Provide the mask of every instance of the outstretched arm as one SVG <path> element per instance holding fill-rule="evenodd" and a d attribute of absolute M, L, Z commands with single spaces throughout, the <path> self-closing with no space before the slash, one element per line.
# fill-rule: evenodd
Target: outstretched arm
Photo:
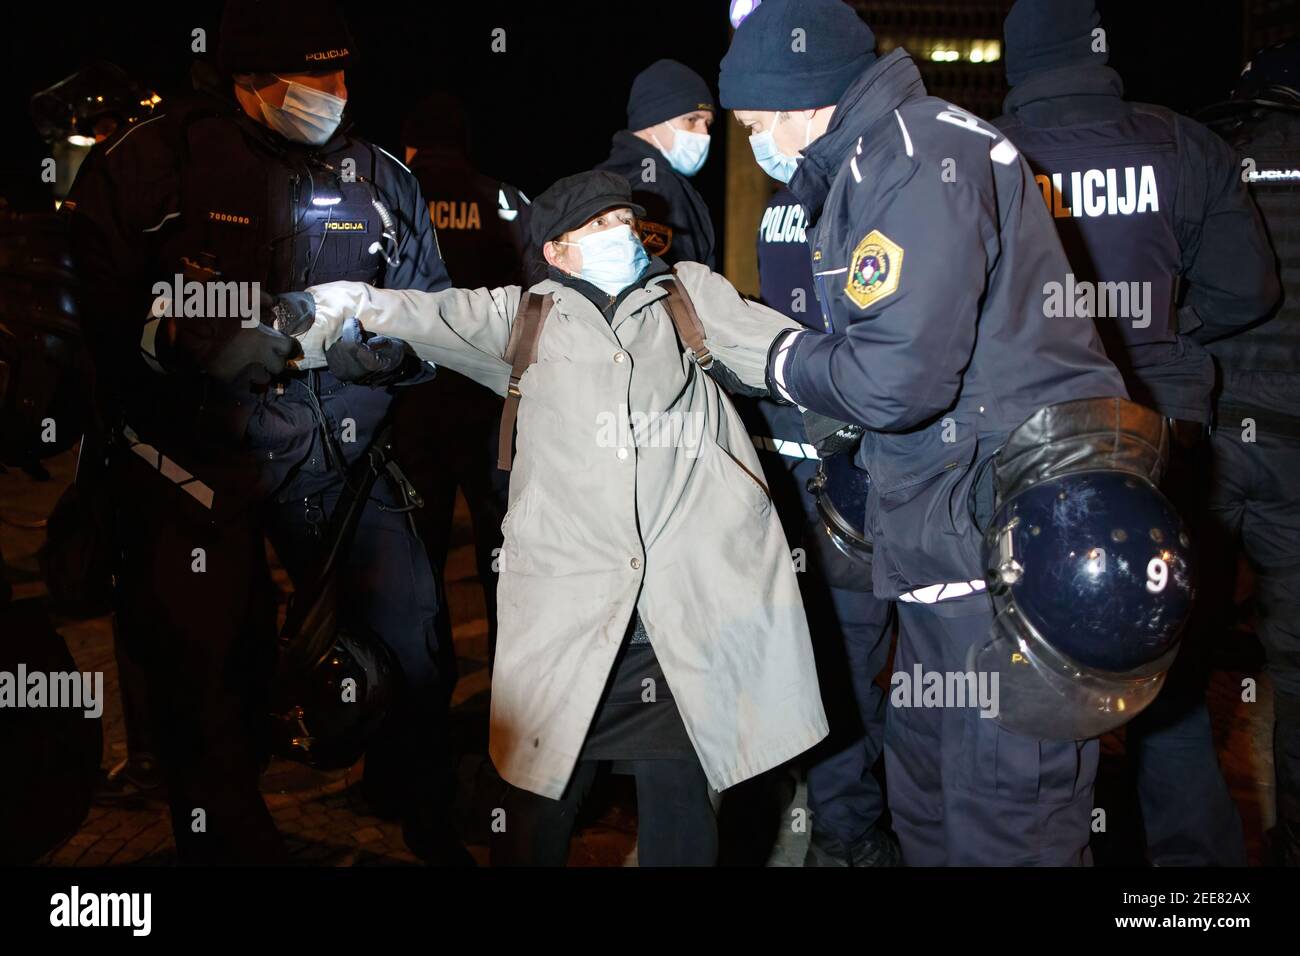
<path fill-rule="evenodd" d="M 304 352 L 299 368 L 325 367 L 325 350 L 341 337 L 344 322 L 355 317 L 367 332 L 406 341 L 422 359 L 456 370 L 500 394 L 505 394 L 511 367 L 503 360 L 520 294 L 520 287 L 512 286 L 490 290 L 449 289 L 434 293 L 409 290 L 381 290 L 360 282 L 334 282 L 308 288 L 316 306 L 313 325 L 298 337 Z"/>
<path fill-rule="evenodd" d="M 744 299 L 724 277 L 697 263 L 679 263 L 676 268 L 677 275 L 694 304 L 705 333 L 705 343 L 713 357 L 746 386 L 766 392 L 765 374 L 768 351 L 774 339 L 784 331 L 804 327 L 767 306 Z"/>

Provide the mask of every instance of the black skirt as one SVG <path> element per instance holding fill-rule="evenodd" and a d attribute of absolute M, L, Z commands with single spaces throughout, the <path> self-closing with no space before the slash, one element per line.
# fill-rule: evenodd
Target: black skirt
<path fill-rule="evenodd" d="M 578 760 L 597 760 L 697 759 L 664 674 L 649 642 L 632 642 L 635 627 L 631 627 L 615 661 Z"/>

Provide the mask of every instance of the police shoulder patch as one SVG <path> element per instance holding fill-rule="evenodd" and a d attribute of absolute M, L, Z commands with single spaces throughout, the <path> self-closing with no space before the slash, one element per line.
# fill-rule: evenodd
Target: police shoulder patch
<path fill-rule="evenodd" d="M 855 247 L 849 262 L 845 293 L 858 307 L 864 309 L 893 293 L 898 289 L 905 250 L 878 230 L 872 230 Z"/>

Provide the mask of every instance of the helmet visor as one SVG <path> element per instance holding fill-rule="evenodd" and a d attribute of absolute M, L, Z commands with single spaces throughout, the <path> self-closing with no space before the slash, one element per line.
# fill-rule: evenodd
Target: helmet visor
<path fill-rule="evenodd" d="M 1001 608 L 995 618 L 990 641 L 972 647 L 967 669 L 996 676 L 996 721 L 1010 732 L 1044 739 L 1075 740 L 1096 737 L 1122 726 L 1146 708 L 1160 692 L 1168 669 L 1177 653 L 1177 644 L 1166 654 L 1136 671 L 1122 674 L 1101 671 L 1079 665 L 1052 650 L 1010 605 Z"/>

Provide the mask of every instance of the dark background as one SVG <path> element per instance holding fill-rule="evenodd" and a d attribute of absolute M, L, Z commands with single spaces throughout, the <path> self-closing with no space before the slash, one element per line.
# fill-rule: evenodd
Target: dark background
<path fill-rule="evenodd" d="M 726 0 L 617 0 L 613 2 L 414 2 L 374 0 L 343 3 L 364 62 L 347 76 L 355 129 L 400 157 L 400 126 L 405 112 L 427 92 L 438 87 L 460 95 L 466 104 L 474 160 L 482 171 L 512 182 L 533 196 L 559 176 L 592 166 L 607 155 L 610 134 L 624 126 L 626 93 L 634 74 L 660 56 L 671 56 L 693 66 L 716 88 L 718 62 L 730 41 Z M 48 187 L 39 181 L 40 160 L 49 153 L 36 136 L 25 106 L 32 93 L 54 83 L 96 57 L 112 60 L 167 97 L 189 90 L 190 30 L 206 26 L 210 53 L 215 51 L 220 0 L 186 3 L 106 3 L 90 6 L 51 3 L 6 7 L 1 22 L 6 76 L 0 106 L 6 137 L 0 156 L 0 193 L 16 208 L 48 208 Z M 1111 45 L 1113 65 L 1123 74 L 1131 97 L 1190 112 L 1226 95 L 1242 63 L 1240 4 L 1205 0 L 1103 0 L 1101 8 Z M 716 137 L 711 159 L 697 179 L 722 233 L 726 142 Z M 507 52 L 491 53 L 491 30 L 505 28 Z M 729 117 L 719 117 L 714 129 L 739 130 Z"/>

